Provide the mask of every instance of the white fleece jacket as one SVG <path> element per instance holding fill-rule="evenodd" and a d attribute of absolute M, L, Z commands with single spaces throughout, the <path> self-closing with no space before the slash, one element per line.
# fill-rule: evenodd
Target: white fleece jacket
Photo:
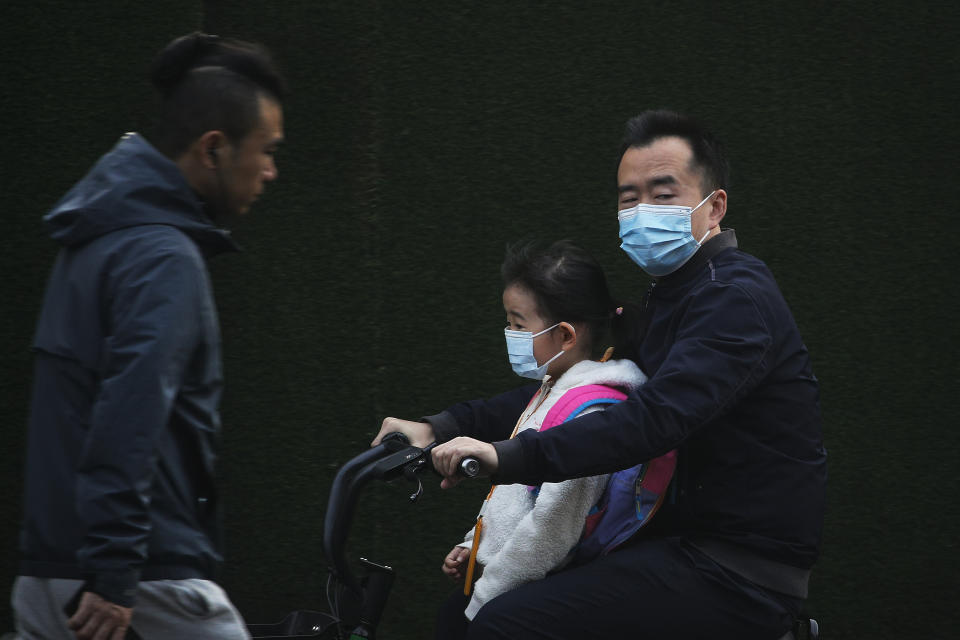
<path fill-rule="evenodd" d="M 601 475 L 542 485 L 536 498 L 526 485 L 515 484 L 497 486 L 484 511 L 484 522 L 476 561 L 483 569 L 465 613 L 470 621 L 485 603 L 498 595 L 525 583 L 542 578 L 550 571 L 561 566 L 581 536 L 586 515 L 603 494 L 609 475 Z M 589 360 L 576 363 L 555 382 L 546 377 L 539 396 L 523 414 L 518 431 L 540 428 L 549 410 L 565 392 L 575 387 L 593 384 L 603 384 L 619 387 L 637 387 L 647 378 L 631 360 L 616 360 L 603 363 Z M 469 548 L 472 544 L 474 529 L 470 529 L 461 546 Z M 603 409 L 605 405 L 594 405 L 583 412 Z"/>

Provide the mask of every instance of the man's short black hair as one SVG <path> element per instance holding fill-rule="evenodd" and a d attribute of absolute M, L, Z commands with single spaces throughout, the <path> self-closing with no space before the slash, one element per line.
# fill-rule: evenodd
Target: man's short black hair
<path fill-rule="evenodd" d="M 260 123 L 260 97 L 266 97 L 282 104 L 285 91 L 284 83 L 268 52 L 259 45 L 196 32 L 176 39 L 161 51 L 152 64 L 150 78 L 160 95 L 160 117 L 153 142 L 162 153 L 172 158 L 178 157 L 205 131 L 222 130 L 232 143 L 238 143 Z"/>
<path fill-rule="evenodd" d="M 702 187 L 704 194 L 717 189 L 728 189 L 730 168 L 723 147 L 717 139 L 704 127 L 691 117 L 668 110 L 648 110 L 628 120 L 620 151 L 620 159 L 629 148 L 645 147 L 657 140 L 666 137 L 678 137 L 686 141 L 692 149 L 692 163 L 702 172 Z"/>

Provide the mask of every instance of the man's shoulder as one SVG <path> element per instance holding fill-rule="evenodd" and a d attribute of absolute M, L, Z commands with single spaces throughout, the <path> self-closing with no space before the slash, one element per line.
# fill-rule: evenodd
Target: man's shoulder
<path fill-rule="evenodd" d="M 703 296 L 703 303 L 715 302 L 717 312 L 726 312 L 734 308 L 743 310 L 753 308 L 772 326 L 783 327 L 792 324 L 792 314 L 774 275 L 765 262 L 755 256 L 738 249 L 734 249 L 715 256 L 708 266 L 708 274 L 701 283 L 697 293 Z"/>
<path fill-rule="evenodd" d="M 738 248 L 731 248 L 720 253 L 710 259 L 705 270 L 701 284 L 728 285 L 737 285 L 751 291 L 779 291 L 774 276 L 765 262 L 759 258 Z"/>
<path fill-rule="evenodd" d="M 97 243 L 103 248 L 126 252 L 135 257 L 183 257 L 192 260 L 202 260 L 201 252 L 196 244 L 186 232 L 174 225 L 159 223 L 150 223 L 122 227 L 105 234 L 98 239 Z"/>
<path fill-rule="evenodd" d="M 78 262 L 74 263 L 76 268 L 100 272 L 112 286 L 124 287 L 134 285 L 138 288 L 145 285 L 151 288 L 158 286 L 164 287 L 175 281 L 192 287 L 205 281 L 206 264 L 201 251 L 188 235 L 176 227 L 162 224 L 144 224 L 116 229 L 81 247 L 76 248 Z"/>
<path fill-rule="evenodd" d="M 711 258 L 711 261 L 718 265 L 733 266 L 738 266 L 750 269 L 761 269 L 768 270 L 766 263 L 758 257 L 738 247 L 728 247 Z"/>

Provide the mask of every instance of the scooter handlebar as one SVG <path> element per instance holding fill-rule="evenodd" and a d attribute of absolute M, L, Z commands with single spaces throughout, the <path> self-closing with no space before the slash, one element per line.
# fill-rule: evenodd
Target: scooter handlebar
<path fill-rule="evenodd" d="M 458 465 L 458 474 L 466 478 L 474 478 L 478 476 L 480 471 L 480 463 L 478 459 L 469 456 L 461 459 Z M 392 432 L 385 435 L 381 442 L 389 447 L 396 446 L 398 449 L 410 444 L 407 436 L 401 432 Z M 422 449 L 426 455 L 428 465 L 433 469 L 430 450 L 438 444 L 435 442 Z M 395 440 L 398 444 L 396 445 L 392 444 Z"/>
<path fill-rule="evenodd" d="M 459 461 L 458 468 L 458 473 L 467 478 L 473 478 L 477 477 L 480 471 L 480 462 L 476 458 L 467 456 Z"/>

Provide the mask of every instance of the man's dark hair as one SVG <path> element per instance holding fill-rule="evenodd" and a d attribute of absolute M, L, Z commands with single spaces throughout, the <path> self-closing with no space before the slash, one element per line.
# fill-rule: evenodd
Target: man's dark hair
<path fill-rule="evenodd" d="M 678 137 L 686 141 L 692 149 L 692 163 L 702 173 L 702 187 L 704 194 L 716 189 L 727 189 L 730 181 L 730 168 L 724 150 L 720 142 L 705 128 L 695 120 L 685 115 L 666 110 L 649 110 L 636 116 L 628 121 L 621 146 L 619 158 L 630 148 L 647 146 L 660 138 L 669 137 Z"/>
<path fill-rule="evenodd" d="M 221 129 L 232 143 L 237 143 L 258 125 L 260 120 L 260 99 L 263 95 L 281 104 L 285 91 L 284 83 L 268 52 L 258 45 L 241 41 L 229 40 L 197 32 L 176 39 L 160 52 L 151 66 L 150 79 L 160 94 L 160 117 L 153 142 L 162 153 L 172 158 L 179 157 L 203 132 Z"/>
<path fill-rule="evenodd" d="M 636 315 L 639 311 L 636 305 L 615 301 L 611 296 L 603 269 L 593 256 L 583 248 L 567 240 L 560 240 L 546 247 L 536 242 L 526 242 L 508 246 L 501 270 L 504 288 L 516 285 L 528 291 L 534 297 L 537 314 L 549 324 L 561 322 L 585 323 L 588 336 L 580 336 L 588 345 L 590 351 L 596 356 L 600 355 L 605 339 L 612 339 L 617 357 L 634 357 L 637 342 L 633 327 L 637 326 Z"/>

